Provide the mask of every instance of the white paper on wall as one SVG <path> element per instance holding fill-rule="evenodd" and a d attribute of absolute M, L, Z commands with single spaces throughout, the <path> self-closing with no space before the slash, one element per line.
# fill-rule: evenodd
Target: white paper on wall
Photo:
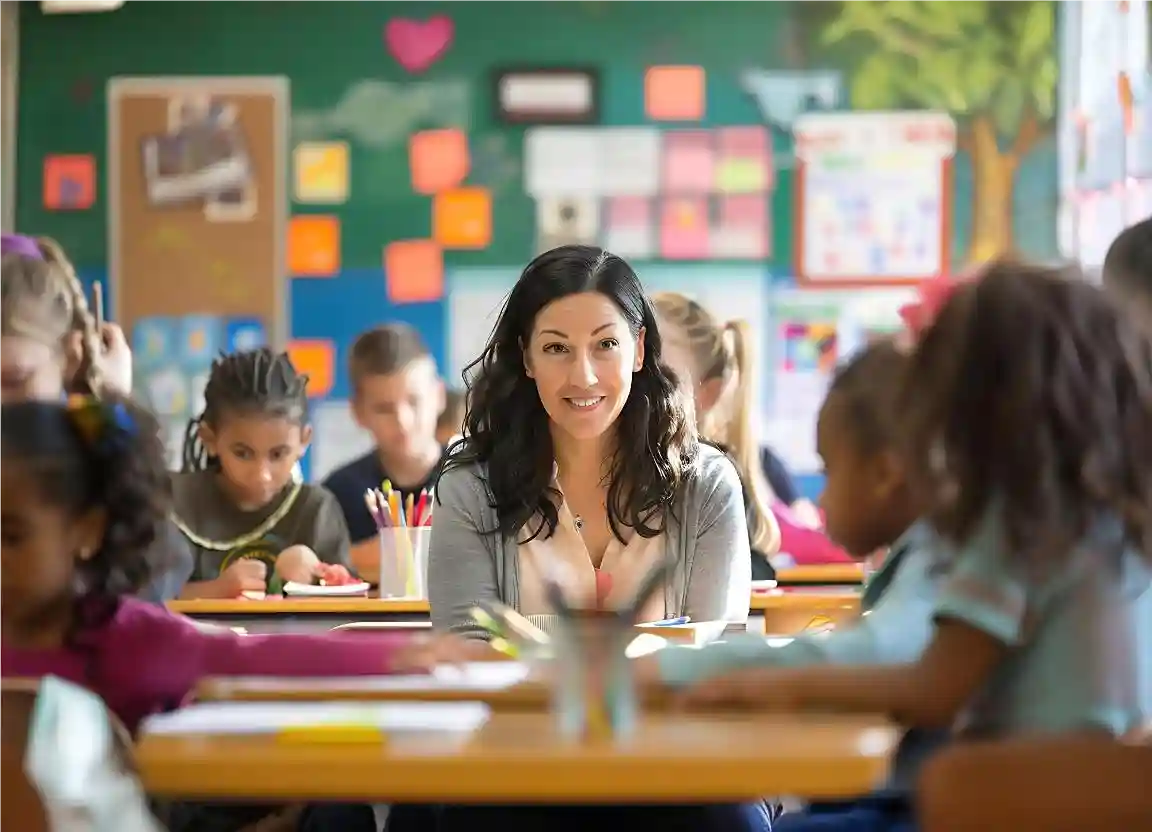
<path fill-rule="evenodd" d="M 446 379 L 448 386 L 459 389 L 463 385 L 461 374 L 466 366 L 480 356 L 493 330 L 508 294 L 520 275 L 515 270 L 494 268 L 472 268 L 454 270 L 448 277 L 448 318 L 447 323 L 448 341 Z"/>
<path fill-rule="evenodd" d="M 600 194 L 606 196 L 653 196 L 657 194 L 660 184 L 660 157 L 661 139 L 660 132 L 654 128 L 607 128 L 600 131 Z"/>
<path fill-rule="evenodd" d="M 562 245 L 579 244 L 597 244 L 599 235 L 599 203 L 594 197 L 570 196 L 540 198 L 537 202 L 537 252 L 541 253 Z"/>
<path fill-rule="evenodd" d="M 602 165 L 600 131 L 592 128 L 536 128 L 526 131 L 524 143 L 524 180 L 527 193 L 536 197 L 564 195 L 595 195 L 600 193 Z"/>
<path fill-rule="evenodd" d="M 310 473 L 312 481 L 319 482 L 335 469 L 368 452 L 373 446 L 373 439 L 354 420 L 349 402 L 341 400 L 322 402 L 315 406 L 312 413 L 313 432 Z"/>

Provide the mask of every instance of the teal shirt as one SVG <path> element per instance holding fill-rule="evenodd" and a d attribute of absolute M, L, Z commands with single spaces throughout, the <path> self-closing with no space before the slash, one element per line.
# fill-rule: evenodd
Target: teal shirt
<path fill-rule="evenodd" d="M 661 677 L 670 686 L 683 686 L 738 669 L 768 666 L 803 666 L 817 664 L 891 664 L 915 661 L 921 654 L 932 636 L 932 613 L 937 603 L 937 590 L 940 584 L 938 554 L 934 532 L 926 522 L 920 521 L 909 528 L 892 547 L 884 563 L 867 584 L 861 600 L 862 615 L 853 623 L 839 626 L 831 632 L 800 635 L 784 646 L 775 646 L 760 635 L 745 635 L 699 647 L 681 646 L 669 647 L 657 653 Z"/>
<path fill-rule="evenodd" d="M 941 593 L 935 616 L 959 621 L 982 631 L 1011 649 L 955 726 L 964 736 L 997 738 L 1020 733 L 1053 733 L 1092 729 L 1120 735 L 1152 715 L 1152 570 L 1125 541 L 1119 522 L 1099 521 L 1080 546 L 1069 555 L 1065 568 L 1055 569 L 1050 579 L 1027 578 L 1015 559 L 1007 556 L 994 511 L 956 553 Z"/>

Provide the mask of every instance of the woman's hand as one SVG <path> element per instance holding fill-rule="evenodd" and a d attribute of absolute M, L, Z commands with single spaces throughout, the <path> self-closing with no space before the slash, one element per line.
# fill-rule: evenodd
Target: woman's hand
<path fill-rule="evenodd" d="M 735 672 L 704 680 L 685 690 L 675 699 L 682 708 L 697 710 L 732 708 L 767 711 L 799 711 L 800 699 L 786 672 L 775 669 L 754 669 Z"/>
<path fill-rule="evenodd" d="M 453 635 L 438 635 L 429 637 L 416 637 L 396 650 L 392 655 L 389 664 L 390 673 L 416 673 L 429 672 L 439 665 L 463 664 L 468 662 L 498 660 L 503 658 L 485 642 L 472 639 L 466 639 Z"/>

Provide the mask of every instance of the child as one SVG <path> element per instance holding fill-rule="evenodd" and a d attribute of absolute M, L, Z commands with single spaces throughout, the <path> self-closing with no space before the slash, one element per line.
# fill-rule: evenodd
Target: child
<path fill-rule="evenodd" d="M 764 580 L 776 577 L 768 560 L 779 552 L 788 554 L 793 562 L 806 565 L 849 561 L 848 556 L 830 543 L 827 537 L 799 520 L 782 504 L 765 477 L 764 457 L 755 431 L 750 338 L 746 321 L 731 321 L 721 326 L 701 305 L 679 293 L 656 293 L 652 299 L 665 337 L 666 359 L 679 373 L 691 379 L 698 426 L 703 437 L 724 447 L 735 462 L 744 485 L 753 555 L 753 580 Z"/>
<path fill-rule="evenodd" d="M 90 313 L 82 287 L 61 247 L 50 239 L 4 234 L 0 243 L 3 258 L 2 283 L 3 348 L 2 391 L 5 402 L 27 398 L 47 399 L 60 396 L 63 391 L 96 394 L 106 387 L 126 394 L 131 388 L 131 355 L 120 327 L 109 323 L 98 324 Z"/>
<path fill-rule="evenodd" d="M 353 390 L 352 409 L 356 422 L 373 436 L 375 449 L 331 473 L 323 485 L 336 496 L 354 546 L 353 563 L 378 562 L 377 528 L 365 504 L 364 494 L 367 489 L 379 489 L 385 480 L 389 481 L 404 503 L 410 494 L 415 502 L 423 491 L 433 489 L 445 447 L 437 439 L 437 419 L 445 407 L 445 388 L 437 373 L 435 363 L 418 332 L 407 324 L 393 323 L 362 333 L 353 344 L 348 367 Z"/>
<path fill-rule="evenodd" d="M 179 707 L 204 677 L 226 675 L 319 676 L 422 672 L 441 661 L 456 661 L 474 655 L 475 647 L 451 638 L 418 641 L 392 635 L 297 635 L 241 636 L 226 630 L 202 632 L 189 620 L 129 597 L 147 580 L 153 566 L 147 557 L 168 513 L 169 480 L 157 426 L 150 417 L 127 402 L 84 399 L 67 404 L 32 402 L 4 406 L 0 418 L 0 496 L 4 555 L 0 569 L 0 620 L 2 624 L 2 673 L 5 678 L 39 678 L 51 674 L 89 688 L 102 697 L 112 712 L 133 732 L 148 714 Z M 215 820 L 243 819 L 243 823 L 210 828 L 232 829 L 268 814 L 268 807 L 230 807 L 212 813 Z"/>
<path fill-rule="evenodd" d="M 909 451 L 913 489 L 929 501 L 928 519 L 952 549 L 935 610 L 935 634 L 919 660 L 900 665 L 746 670 L 710 680 L 688 695 L 694 702 L 739 703 L 766 709 L 834 710 L 889 714 L 906 727 L 954 728 L 959 739 L 993 739 L 1094 731 L 1119 737 L 1152 712 L 1152 684 L 1147 657 L 1152 654 L 1152 465 L 1152 421 L 1147 412 L 1152 379 L 1152 345 L 1098 289 L 1077 273 L 1000 262 L 957 287 L 913 353 L 900 403 L 904 411 L 898 427 Z M 860 807 L 838 806 L 796 816 L 781 828 L 852 828 Z M 908 822 L 907 807 L 887 806 L 868 815 L 877 829 Z"/>
<path fill-rule="evenodd" d="M 2 293 L 0 316 L 2 320 L 2 398 L 5 403 L 27 400 L 61 401 L 68 392 L 100 394 L 105 391 L 127 393 L 131 385 L 131 355 L 120 328 L 107 322 L 99 328 L 89 311 L 81 286 L 60 247 L 50 240 L 4 234 L 3 238 Z M 156 569 L 153 580 L 141 590 L 141 597 L 159 604 L 176 597 L 192 571 L 192 556 L 182 536 L 174 526 L 169 523 L 152 559 L 165 567 Z"/>
<path fill-rule="evenodd" d="M 461 437 L 466 413 L 466 400 L 464 391 L 450 390 L 445 392 L 445 405 L 437 423 L 436 434 L 437 443 L 446 449 L 456 438 Z"/>
<path fill-rule="evenodd" d="M 938 555 L 930 526 L 919 518 L 926 506 L 908 484 L 907 469 L 899 450 L 896 398 L 909 359 L 890 341 L 875 341 L 836 372 L 818 417 L 817 448 L 825 464 L 826 480 L 821 500 L 830 534 L 856 558 L 863 559 L 882 548 L 890 548 L 887 557 L 864 591 L 861 618 L 828 634 L 799 636 L 786 646 L 777 648 L 760 636 L 739 637 L 698 648 L 670 647 L 637 662 L 638 675 L 675 686 L 707 683 L 707 679 L 739 668 L 800 666 L 822 664 L 894 664 L 916 660 L 932 636 L 931 616 L 939 582 Z M 940 738 L 932 733 L 912 733 L 902 746 L 895 783 L 902 788 L 911 787 L 911 777 L 923 756 Z"/>
<path fill-rule="evenodd" d="M 185 439 L 183 471 L 173 477 L 174 521 L 191 544 L 195 562 L 192 579 L 181 594 L 186 598 L 215 598 L 260 597 L 267 591 L 277 592 L 282 581 L 310 583 L 322 562 L 348 566 L 348 534 L 339 505 L 328 490 L 296 481 L 291 472 L 307 448 L 312 432 L 307 420 L 306 376 L 298 374 L 287 355 L 263 348 L 220 356 L 213 364 L 204 393 L 205 411 L 190 423 Z"/>
<path fill-rule="evenodd" d="M 1113 242 L 1106 255 L 1103 270 L 1103 282 L 1105 289 L 1115 296 L 1148 328 L 1152 328 L 1152 216 L 1125 229 Z"/>

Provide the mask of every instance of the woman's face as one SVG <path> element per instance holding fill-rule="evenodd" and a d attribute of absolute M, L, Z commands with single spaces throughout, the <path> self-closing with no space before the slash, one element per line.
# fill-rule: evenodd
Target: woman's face
<path fill-rule="evenodd" d="M 4 335 L 0 340 L 0 399 L 5 404 L 29 400 L 54 400 L 63 397 L 66 362 L 63 352 L 35 339 L 20 335 Z"/>
<path fill-rule="evenodd" d="M 537 316 L 524 354 L 527 375 L 535 381 L 542 404 L 555 426 L 577 439 L 595 439 L 609 430 L 621 412 L 630 394 L 633 374 L 642 368 L 644 357 L 644 330 L 634 339 L 626 320 L 611 299 L 599 293 L 587 292 L 561 298 L 545 306 Z"/>

